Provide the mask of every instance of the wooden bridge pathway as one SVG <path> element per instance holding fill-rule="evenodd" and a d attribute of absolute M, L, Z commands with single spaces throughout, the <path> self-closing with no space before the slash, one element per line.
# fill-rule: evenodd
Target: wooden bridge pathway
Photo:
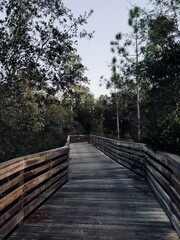
<path fill-rule="evenodd" d="M 179 239 L 177 234 L 145 180 L 140 177 L 131 171 L 121 166 L 87 143 L 75 143 L 71 145 L 71 152 L 69 180 L 65 185 L 52 196 L 20 226 L 9 238 L 11 240 L 67 240 L 144 240 L 175 240 Z"/>

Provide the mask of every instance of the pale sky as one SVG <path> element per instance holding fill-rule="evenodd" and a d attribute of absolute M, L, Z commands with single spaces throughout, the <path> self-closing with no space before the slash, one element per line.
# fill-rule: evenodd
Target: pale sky
<path fill-rule="evenodd" d="M 120 32 L 125 33 L 131 30 L 128 25 L 128 11 L 131 7 L 131 3 L 141 7 L 148 7 L 148 0 L 63 0 L 65 6 L 71 9 L 73 13 L 76 18 L 79 14 L 83 14 L 85 11 L 87 12 L 92 9 L 94 10 L 93 15 L 89 18 L 88 23 L 85 27 L 86 30 L 90 32 L 95 31 L 94 37 L 89 41 L 85 39 L 80 40 L 77 48 L 78 52 L 82 59 L 82 62 L 88 69 L 85 74 L 91 81 L 89 86 L 90 90 L 96 98 L 103 94 L 107 94 L 110 90 L 106 90 L 105 86 L 99 86 L 100 82 L 100 78 L 102 75 L 106 78 L 110 78 L 110 70 L 108 67 L 108 65 L 111 61 L 113 55 L 110 50 L 110 43 L 114 38 L 116 34 Z"/>

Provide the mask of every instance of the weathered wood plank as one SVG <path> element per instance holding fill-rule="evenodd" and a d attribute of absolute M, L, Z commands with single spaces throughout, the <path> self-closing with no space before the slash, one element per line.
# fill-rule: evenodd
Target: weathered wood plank
<path fill-rule="evenodd" d="M 24 169 L 24 162 L 20 162 L 13 164 L 9 166 L 6 168 L 4 168 L 0 169 L 0 180 L 1 180 L 10 176 L 17 172 L 22 171 L 20 170 Z"/>
<path fill-rule="evenodd" d="M 28 203 L 29 203 L 39 195 L 44 192 L 49 188 L 58 182 L 60 182 L 62 178 L 66 175 L 66 179 L 67 178 L 68 170 L 67 168 L 66 170 L 59 174 L 55 177 L 53 178 L 51 182 L 49 182 L 49 181 L 42 185 L 31 193 L 29 194 L 23 199 L 19 201 L 10 208 L 10 210 L 9 210 L 2 215 L 0 217 L 0 225 L 4 224 L 9 219 L 20 211 L 20 208 L 22 204 L 23 201 L 25 207 L 26 205 L 27 207 Z M 25 216 L 25 215 L 26 214 L 22 215 Z M 18 219 L 17 217 L 16 219 Z M 7 227 L 6 229 L 8 229 Z M 28 208 L 29 210 L 29 207 Z"/>
<path fill-rule="evenodd" d="M 93 135 L 90 135 L 90 142 L 96 147 L 102 151 L 107 155 L 117 162 L 143 176 L 147 179 L 149 183 L 158 199 L 162 198 L 161 199 L 161 203 L 167 213 L 168 210 L 169 214 L 168 215 L 180 236 L 180 231 L 178 225 L 174 219 L 179 219 L 180 211 L 180 158 L 179 156 L 162 152 L 154 152 L 144 144 L 138 143 L 128 142 L 124 142 L 106 138 Z M 175 217 L 171 218 L 171 213 L 172 211 Z M 151 180 L 153 184 L 150 184 Z"/>
<path fill-rule="evenodd" d="M 21 181 L 22 181 L 22 178 L 24 178 L 24 175 L 19 175 L 10 181 L 7 180 L 7 182 L 1 185 L 0 188 L 0 196 L 2 194 L 10 188 L 17 184 Z"/>
<path fill-rule="evenodd" d="M 151 190 L 143 178 L 118 164 L 87 143 L 79 143 L 77 144 L 71 144 L 71 155 L 69 181 L 47 201 L 20 227 L 11 235 L 10 240 L 17 240 L 21 239 L 25 240 L 32 239 L 71 240 L 93 240 L 95 239 L 108 240 L 178 240 L 179 238 L 168 218 L 162 209 Z"/>
<path fill-rule="evenodd" d="M 56 167 L 49 171 L 35 178 L 30 181 L 29 181 L 12 192 L 2 199 L 0 201 L 0 211 L 1 211 L 10 204 L 25 193 L 38 185 L 49 178 L 50 177 L 59 171 L 68 166 L 68 163 L 65 163 L 61 165 Z"/>
<path fill-rule="evenodd" d="M 67 179 L 67 175 L 65 175 L 62 179 L 55 184 L 50 187 L 51 188 L 47 190 L 49 191 L 46 191 L 38 197 L 36 198 L 30 203 L 15 215 L 1 228 L 0 236 L 5 236 L 22 220 L 32 211 L 39 205 L 49 196 L 66 182 L 68 178 Z"/>
<path fill-rule="evenodd" d="M 0 190 L 0 238 L 3 239 L 16 225 L 20 224 L 24 217 L 32 211 L 48 197 L 68 180 L 69 149 L 68 144 L 67 146 L 31 155 L 10 160 L 4 163 L 0 164 L 0 179 L 1 183 Z"/>

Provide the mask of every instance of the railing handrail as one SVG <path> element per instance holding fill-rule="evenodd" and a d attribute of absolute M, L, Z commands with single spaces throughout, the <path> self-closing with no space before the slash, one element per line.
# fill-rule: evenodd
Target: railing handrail
<path fill-rule="evenodd" d="M 31 212 L 55 191 L 65 183 L 68 179 L 69 151 L 69 139 L 64 147 L 54 149 L 17 158 L 4 162 L 0 164 L 0 233 L 0 238 L 3 239 Z"/>
<path fill-rule="evenodd" d="M 61 149 L 67 149 L 68 147 L 69 146 L 64 146 L 62 147 L 53 149 L 40 152 L 27 155 L 10 159 L 1 163 L 0 164 L 0 170 L 8 166 L 11 166 L 13 164 L 24 161 L 38 157 L 50 154 L 53 152 L 53 153 Z"/>
<path fill-rule="evenodd" d="M 155 152 L 146 145 L 147 144 L 120 141 L 108 138 L 96 136 L 97 135 L 89 135 L 89 142 L 101 151 L 120 164 L 126 167 L 143 176 L 144 176 L 163 208 L 167 214 L 172 224 L 176 230 L 180 237 L 180 156 L 168 153 L 162 152 Z"/>
<path fill-rule="evenodd" d="M 16 226 L 32 211 L 46 199 L 50 195 L 65 183 L 68 179 L 69 147 L 70 143 L 84 141 L 89 142 L 117 162 L 145 177 L 150 186 L 164 209 L 177 232 L 180 236 L 180 157 L 173 154 L 161 152 L 155 152 L 144 144 L 131 142 L 120 141 L 94 135 L 77 135 L 69 136 L 64 147 L 54 149 L 13 159 L 0 164 L 0 221 L 0 238 L 4 238 Z"/>

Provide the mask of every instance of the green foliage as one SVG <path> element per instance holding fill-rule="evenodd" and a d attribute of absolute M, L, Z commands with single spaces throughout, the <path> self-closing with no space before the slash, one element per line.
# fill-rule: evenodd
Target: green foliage
<path fill-rule="evenodd" d="M 144 76 L 149 84 L 151 86 L 146 93 L 146 100 L 144 106 L 144 120 L 145 140 L 154 147 L 180 154 L 179 153 L 180 145 L 179 141 L 180 125 L 179 117 L 180 115 L 179 109 L 180 101 L 180 65 L 179 56 L 180 52 L 179 31 L 180 1 L 167 1 L 154 1 L 156 11 L 152 11 L 148 18 L 147 24 L 148 28 L 148 41 L 144 51 L 144 60 L 142 63 L 144 66 Z"/>
<path fill-rule="evenodd" d="M 114 55 L 111 67 L 112 71 L 112 75 L 110 79 L 106 80 L 107 87 L 114 87 L 116 90 L 114 106 L 118 100 L 118 103 L 120 120 L 127 119 L 128 121 L 127 128 L 123 135 L 121 133 L 121 138 L 129 135 L 136 140 L 134 130 L 137 123 L 135 114 L 136 110 L 135 105 L 141 107 L 141 140 L 156 148 L 161 149 L 179 154 L 180 144 L 179 138 L 180 130 L 180 62 L 180 37 L 179 25 L 180 13 L 180 0 L 174 0 L 170 1 L 166 0 L 151 0 L 154 5 L 154 9 L 146 12 L 138 7 L 135 7 L 129 11 L 129 24 L 133 30 L 132 35 L 128 37 L 122 34 L 117 34 L 114 41 L 111 42 L 111 50 Z M 108 120 L 105 116 L 104 123 L 106 129 L 112 129 L 109 132 L 113 133 L 114 125 L 111 118 L 112 124 L 107 127 Z M 113 117 L 116 111 L 115 107 L 111 106 L 111 110 L 108 114 Z M 136 101 L 136 90 L 139 86 L 139 100 Z M 124 127 L 120 124 L 121 132 Z M 110 101 L 113 101 L 113 95 Z M 125 100 L 126 104 L 122 104 Z"/>
<path fill-rule="evenodd" d="M 90 93 L 89 88 L 81 85 L 75 85 L 73 90 L 69 98 L 64 99 L 64 103 L 68 106 L 70 106 L 75 115 L 74 120 L 79 123 L 81 127 L 82 128 L 78 129 L 82 131 L 79 133 L 90 133 L 92 129 L 93 114 L 94 102 L 94 96 Z"/>
<path fill-rule="evenodd" d="M 67 96 L 71 93 L 74 86 L 83 82 L 87 82 L 87 78 L 83 76 L 85 68 L 81 63 L 81 59 L 76 52 L 75 45 L 78 39 L 84 37 L 91 38 L 93 33 L 89 33 L 83 28 L 93 11 L 75 18 L 69 9 L 66 8 L 61 0 L 44 1 L 30 0 L 15 1 L 5 0 L 0 0 L 0 84 L 0 91 L 1 95 L 0 104 L 0 162 L 11 158 L 45 150 L 48 149 L 61 146 L 65 141 L 68 134 L 82 129 L 81 124 L 74 120 L 76 114 L 66 106 L 62 105 L 61 101 L 54 97 L 56 93 L 60 91 L 61 96 Z"/>
<path fill-rule="evenodd" d="M 9 87 L 19 87 L 19 84 L 26 80 L 29 86 L 40 90 L 45 89 L 51 94 L 59 90 L 66 91 L 71 88 L 72 83 L 77 82 L 79 77 L 81 78 L 81 72 L 85 69 L 81 64 L 74 64 L 74 59 L 76 56 L 76 51 L 73 45 L 78 38 L 81 37 L 92 36 L 84 30 L 81 33 L 77 28 L 87 23 L 87 18 L 91 15 L 92 11 L 76 18 L 74 18 L 70 10 L 66 8 L 62 2 L 58 0 L 46 1 L 25 0 L 12 2 L 10 1 L 1 0 L 0 3 L 3 18 L 0 23 L 0 57 L 1 77 L 0 82 L 9 84 Z M 67 65 L 72 65 L 72 69 L 70 71 Z M 77 68 L 81 70 L 77 72 Z"/>
<path fill-rule="evenodd" d="M 25 155 L 39 151 L 45 150 L 49 148 L 58 147 L 60 144 L 60 139 L 58 140 L 56 136 L 60 137 L 63 132 L 63 126 L 67 121 L 66 116 L 63 109 L 59 105 L 58 101 L 56 99 L 56 103 L 52 104 L 47 97 L 37 94 L 31 93 L 25 93 L 18 98 L 10 97 L 5 99 L 1 99 L 0 106 L 0 149 L 1 161 L 3 160 L 12 158 L 12 157 Z M 49 125 L 52 124 L 50 129 Z M 69 121 L 69 115 L 68 118 Z"/>
<path fill-rule="evenodd" d="M 142 57 L 143 50 L 142 52 L 144 41 L 144 36 L 142 33 L 142 26 L 144 26 L 144 20 L 142 16 L 143 10 L 136 6 L 129 10 L 129 17 L 128 22 L 132 29 L 131 33 L 125 34 L 120 33 L 115 36 L 115 40 L 111 42 L 111 47 L 112 45 L 111 52 L 115 55 L 112 59 L 111 68 L 112 74 L 111 78 L 107 81 L 107 86 L 108 88 L 113 86 L 116 91 L 122 93 L 129 90 L 135 93 L 136 91 L 136 114 L 134 122 L 136 124 L 135 128 L 137 129 L 136 134 L 136 139 L 140 142 L 141 134 L 141 128 L 140 103 L 141 105 L 140 90 L 142 88 L 144 80 L 142 77 L 142 65 L 140 64 L 140 60 Z M 117 107 L 117 118 L 119 113 L 118 107 L 119 100 L 116 101 Z M 119 120 L 117 119 L 117 129 L 119 128 L 118 124 Z"/>
<path fill-rule="evenodd" d="M 68 134 L 79 133 L 94 133 L 116 138 L 120 134 L 120 139 L 137 140 L 137 127 L 139 120 L 137 116 L 137 106 L 141 107 L 141 140 L 156 148 L 179 154 L 180 144 L 179 136 L 180 132 L 180 39 L 179 23 L 180 15 L 180 0 L 152 0 L 155 9 L 147 12 L 136 6 L 129 11 L 129 24 L 132 28 L 132 33 L 128 36 L 121 33 L 116 34 L 114 41 L 111 41 L 111 50 L 113 54 L 111 68 L 112 74 L 110 79 L 101 78 L 112 91 L 111 96 L 101 96 L 97 101 L 84 84 L 89 81 L 84 75 L 85 67 L 81 64 L 81 59 L 76 52 L 75 45 L 79 37 L 86 37 L 91 38 L 93 34 L 78 30 L 85 25 L 92 11 L 75 18 L 69 9 L 65 7 L 62 1 L 56 0 L 48 1 L 26 0 L 18 1 L 0 0 L 0 11 L 2 12 L 0 22 L 0 91 L 1 95 L 0 104 L 0 160 L 3 161 L 11 158 L 62 146 Z"/>
<path fill-rule="evenodd" d="M 150 19 L 149 24 L 149 40 L 153 42 L 154 43 L 161 45 L 165 39 L 168 40 L 169 40 L 170 35 L 175 31 L 175 21 L 174 23 L 173 19 L 170 19 L 163 15 L 158 15 L 156 19 Z"/>

